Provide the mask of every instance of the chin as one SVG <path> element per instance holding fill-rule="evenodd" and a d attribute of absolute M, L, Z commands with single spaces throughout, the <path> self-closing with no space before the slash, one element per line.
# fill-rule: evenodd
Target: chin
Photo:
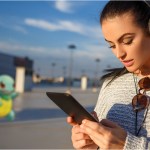
<path fill-rule="evenodd" d="M 126 68 L 129 72 L 134 73 L 139 71 L 139 68 L 133 67 L 126 67 Z"/>

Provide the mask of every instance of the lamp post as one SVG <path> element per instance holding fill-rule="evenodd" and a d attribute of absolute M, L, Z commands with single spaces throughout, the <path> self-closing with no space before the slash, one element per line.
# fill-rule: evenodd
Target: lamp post
<path fill-rule="evenodd" d="M 95 58 L 96 64 L 96 69 L 95 74 L 96 76 L 95 77 L 97 78 L 99 70 L 99 65 L 100 59 L 98 57 L 96 60 Z"/>
<path fill-rule="evenodd" d="M 62 69 L 62 76 L 64 81 L 62 82 L 66 84 L 66 66 L 63 66 Z"/>
<path fill-rule="evenodd" d="M 63 71 L 63 76 L 65 80 L 66 77 L 66 66 L 64 66 L 62 67 Z"/>
<path fill-rule="evenodd" d="M 54 70 L 56 65 L 57 64 L 53 62 L 51 65 L 52 65 L 52 78 L 54 81 Z"/>
<path fill-rule="evenodd" d="M 73 44 L 69 45 L 68 48 L 69 48 L 71 53 L 70 54 L 70 59 L 69 70 L 68 83 L 67 81 L 68 87 L 67 93 L 71 93 L 71 89 L 72 77 L 73 63 L 73 50 L 76 49 L 76 46 Z"/>
<path fill-rule="evenodd" d="M 93 91 L 96 92 L 97 91 L 98 83 L 98 79 L 99 65 L 100 59 L 98 58 L 95 59 L 96 64 L 95 77 L 94 86 Z"/>

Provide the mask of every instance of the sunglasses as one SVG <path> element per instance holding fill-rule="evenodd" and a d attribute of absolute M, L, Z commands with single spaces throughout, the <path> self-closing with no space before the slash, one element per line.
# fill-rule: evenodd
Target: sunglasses
<path fill-rule="evenodd" d="M 143 78 L 138 82 L 139 88 L 140 86 L 139 93 L 133 97 L 132 102 L 132 106 L 134 111 L 140 111 L 144 109 L 148 108 L 148 107 L 150 103 L 150 97 L 146 95 L 145 96 L 146 91 L 149 91 L 150 89 L 150 78 L 148 77 L 144 77 L 146 78 Z M 143 93 L 140 92 L 143 91 Z"/>
<path fill-rule="evenodd" d="M 145 121 L 148 111 L 148 107 L 150 103 L 150 97 L 146 95 L 146 91 L 149 91 L 150 89 L 150 78 L 148 77 L 144 77 L 146 78 L 142 78 L 138 83 L 139 87 L 140 88 L 138 92 L 136 90 L 137 94 L 137 95 L 134 96 L 132 100 L 132 105 L 133 109 L 136 113 L 135 126 L 135 134 L 137 137 L 139 133 L 143 125 L 143 124 Z M 142 109 L 147 109 L 143 120 L 141 125 L 139 129 L 137 129 L 137 115 L 139 111 L 144 110 Z M 143 93 L 140 92 L 143 91 Z M 135 78 L 134 81 L 135 83 Z"/>

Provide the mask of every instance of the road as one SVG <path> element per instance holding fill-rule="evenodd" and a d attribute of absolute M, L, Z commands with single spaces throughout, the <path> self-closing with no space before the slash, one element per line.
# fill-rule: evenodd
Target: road
<path fill-rule="evenodd" d="M 50 87 L 52 88 L 35 89 L 31 92 L 26 92 L 20 95 L 15 99 L 14 104 L 14 109 L 16 113 L 16 119 L 12 122 L 8 122 L 7 120 L 3 119 L 0 120 L 0 149 L 72 149 L 71 136 L 71 126 L 66 123 L 66 114 L 61 110 L 47 97 L 45 93 L 47 91 L 56 92 L 64 92 L 67 90 L 64 88 L 54 88 Z M 72 90 L 72 94 L 89 112 L 93 110 L 97 100 L 99 92 L 93 92 L 91 88 L 85 91 L 81 91 L 80 89 L 74 88 Z"/>

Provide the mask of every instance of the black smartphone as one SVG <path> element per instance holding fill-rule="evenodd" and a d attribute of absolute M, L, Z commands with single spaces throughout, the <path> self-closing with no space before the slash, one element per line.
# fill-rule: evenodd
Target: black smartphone
<path fill-rule="evenodd" d="M 83 119 L 87 119 L 91 121 L 98 122 L 98 120 L 91 115 L 75 98 L 71 95 L 67 93 L 60 93 L 50 92 L 46 92 L 47 96 L 60 108 L 68 115 L 72 117 L 73 117 L 74 121 L 79 124 L 81 124 Z"/>

